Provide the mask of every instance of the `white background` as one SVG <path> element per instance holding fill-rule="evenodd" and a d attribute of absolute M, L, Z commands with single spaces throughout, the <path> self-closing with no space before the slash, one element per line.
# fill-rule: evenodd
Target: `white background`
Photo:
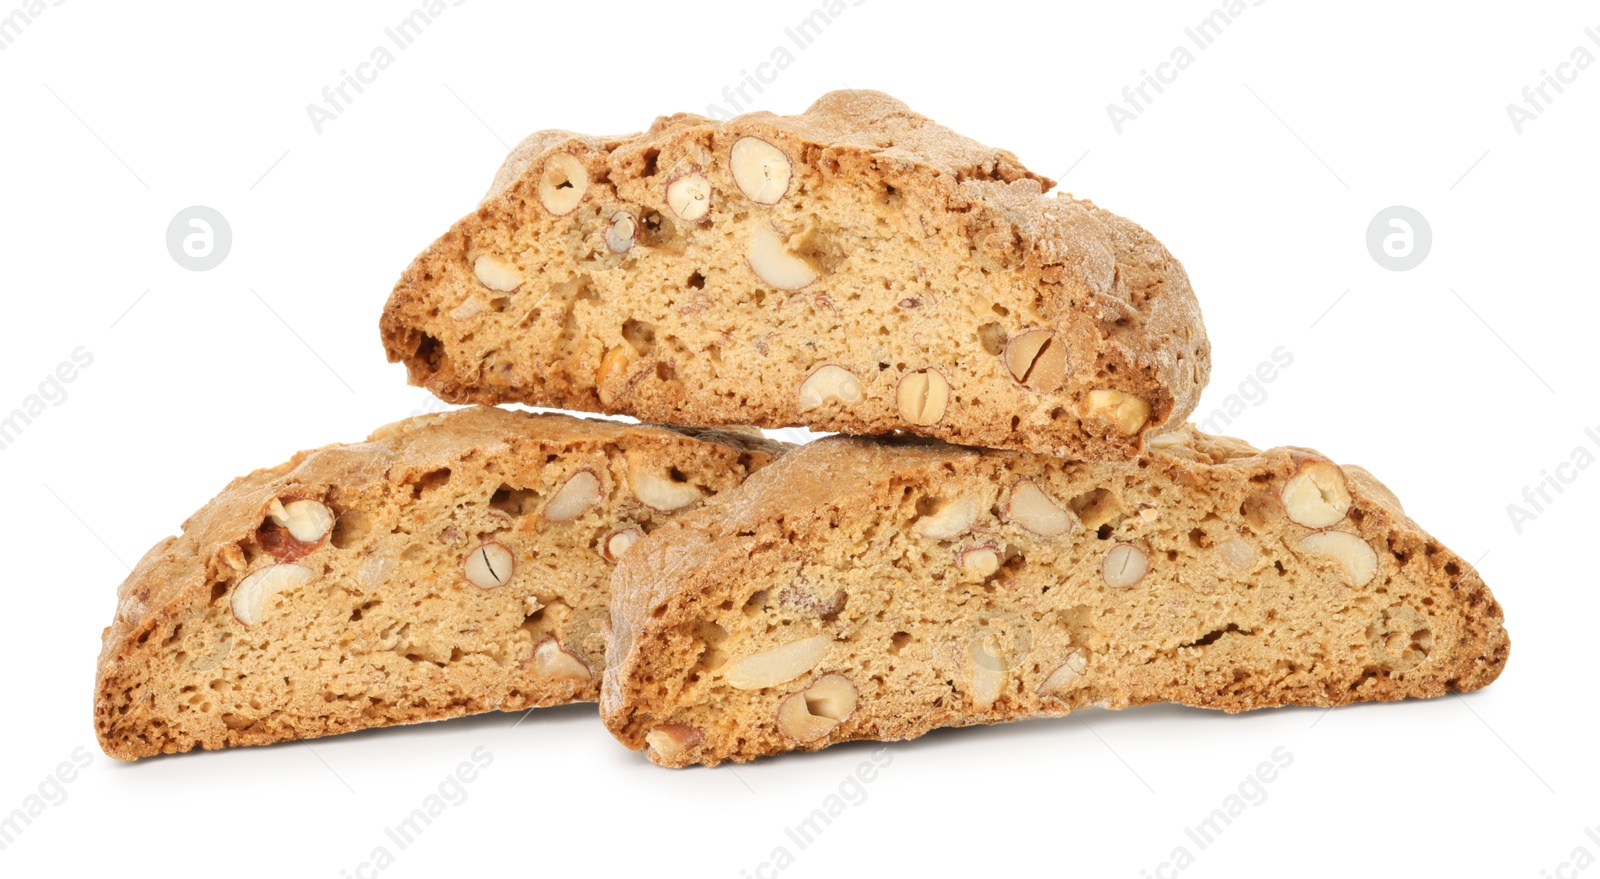
<path fill-rule="evenodd" d="M 0 815 L 18 807 L 78 747 L 93 761 L 0 855 L 4 875 L 221 873 L 353 877 L 383 836 L 479 746 L 494 760 L 455 804 L 379 876 L 612 873 L 616 858 L 649 875 L 729 876 L 998 873 L 1144 877 L 1361 873 L 1489 876 L 1596 875 L 1568 863 L 1600 820 L 1594 738 L 1596 466 L 1586 470 L 1518 534 L 1505 508 L 1600 430 L 1594 366 L 1598 63 L 1516 133 L 1505 108 L 1600 29 L 1600 14 L 1586 4 L 1263 4 L 1249 8 L 1204 52 L 1183 35 L 1214 3 L 938 4 L 868 0 L 847 8 L 803 51 L 783 34 L 817 7 L 809 0 L 760 4 L 468 2 L 449 8 L 319 135 L 305 109 L 380 44 L 413 3 L 69 3 L 48 7 L 0 53 L 0 229 L 5 271 L 0 415 L 18 405 L 80 345 L 94 361 L 1 455 L 6 685 Z M 716 770 L 664 771 L 612 742 L 588 705 L 288 744 L 118 764 L 94 747 L 90 710 L 95 658 L 126 567 L 237 474 L 436 405 L 383 358 L 375 323 L 390 286 L 414 254 L 476 204 L 508 146 L 539 127 L 608 134 L 642 129 L 659 113 L 706 109 L 783 44 L 795 57 L 756 98 L 758 107 L 792 114 L 834 87 L 877 87 L 1153 230 L 1185 263 L 1201 299 L 1216 363 L 1201 415 L 1221 405 L 1279 345 L 1294 360 L 1227 429 L 1261 446 L 1293 442 L 1375 470 L 1425 526 L 1478 567 L 1504 605 L 1515 648 L 1501 681 L 1467 698 L 1230 716 L 1164 706 L 944 733 L 888 747 L 889 767 L 804 851 L 785 836 L 877 750 L 870 744 Z M 1369 219 L 1394 203 L 1422 211 L 1435 238 L 1429 258 L 1408 273 L 1379 268 L 1364 243 Z M 167 255 L 165 228 L 182 207 L 215 207 L 233 228 L 233 251 L 216 270 L 188 272 Z M 1255 804 L 1204 851 L 1184 836 L 1280 746 L 1294 758 Z M 1105 106 L 1186 43 L 1196 60 L 1118 135 Z M 1181 844 L 1194 856 L 1185 870 L 1161 866 Z M 795 858 L 782 872 L 764 863 L 783 844 Z"/>

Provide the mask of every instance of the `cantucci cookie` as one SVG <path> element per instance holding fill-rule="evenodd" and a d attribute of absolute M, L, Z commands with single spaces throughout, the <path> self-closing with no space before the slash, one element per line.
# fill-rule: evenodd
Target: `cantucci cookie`
<path fill-rule="evenodd" d="M 364 443 L 324 447 L 236 480 L 143 558 L 121 587 L 115 621 L 104 633 L 96 685 L 95 722 L 101 747 L 117 759 L 279 741 L 496 710 L 514 710 L 598 698 L 610 569 L 635 540 L 677 512 L 736 485 L 785 447 L 731 431 L 706 431 L 698 437 L 665 429 L 484 408 L 418 417 L 380 430 Z"/>
<path fill-rule="evenodd" d="M 918 442 L 831 438 L 803 447 L 705 507 L 668 524 L 640 543 L 615 572 L 610 657 L 601 702 L 604 720 L 619 740 L 663 765 L 714 764 L 859 739 L 899 740 L 940 728 L 1061 714 L 1088 705 L 1116 708 L 1166 701 L 1233 712 L 1279 705 L 1329 706 L 1475 690 L 1497 678 L 1510 650 L 1500 607 L 1472 567 L 1409 521 L 1391 493 L 1360 467 L 1340 467 L 1307 448 L 1258 449 L 1187 428 L 1156 438 L 1145 457 L 1126 463 L 1070 463 L 1048 457 Z"/>
<path fill-rule="evenodd" d="M 412 381 L 453 402 L 525 404 L 628 414 L 642 419 L 700 426 L 740 423 L 871 435 L 902 430 L 975 445 L 1025 449 L 1084 459 L 1128 458 L 1147 432 L 1184 423 L 1209 375 L 1210 353 L 1198 306 L 1181 264 L 1144 229 L 1086 201 L 1044 194 L 1055 184 L 1023 167 L 1013 155 L 962 137 L 876 91 L 830 93 L 798 117 L 755 113 L 718 123 L 689 113 L 660 118 L 646 133 L 608 138 L 545 130 L 526 139 L 507 159 L 484 202 L 412 262 L 392 293 L 380 325 L 389 360 L 406 364 Z"/>

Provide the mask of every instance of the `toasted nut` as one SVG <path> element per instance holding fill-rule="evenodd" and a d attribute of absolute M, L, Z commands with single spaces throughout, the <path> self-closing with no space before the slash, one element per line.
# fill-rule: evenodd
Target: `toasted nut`
<path fill-rule="evenodd" d="M 1012 337 L 1006 343 L 1002 356 L 1003 361 L 1017 382 L 1036 391 L 1050 393 L 1058 390 L 1067 378 L 1069 364 L 1065 348 L 1051 331 L 1044 329 L 1034 329 Z"/>
<path fill-rule="evenodd" d="M 244 626 L 256 626 L 262 621 L 271 599 L 282 591 L 302 586 L 310 582 L 315 575 L 312 570 L 296 564 L 278 564 L 258 570 L 247 576 L 234 587 L 231 599 L 231 607 L 234 615 Z"/>
<path fill-rule="evenodd" d="M 798 390 L 798 406 L 800 412 L 806 412 L 816 408 L 831 400 L 846 404 L 860 403 L 864 396 L 862 386 L 854 374 L 844 367 L 828 364 L 817 368 L 803 381 Z"/>
<path fill-rule="evenodd" d="M 753 202 L 765 205 L 775 204 L 782 199 L 787 190 L 792 173 L 791 163 L 783 151 L 770 143 L 757 137 L 745 136 L 736 141 L 730 151 L 730 169 L 732 178 L 742 193 Z"/>
<path fill-rule="evenodd" d="M 218 551 L 218 557 L 230 568 L 237 572 L 243 572 L 248 566 L 248 562 L 241 547 L 236 543 L 229 543 L 220 547 Z"/>
<path fill-rule="evenodd" d="M 704 739 L 703 735 L 697 728 L 682 724 L 664 724 L 645 734 L 646 746 L 654 751 L 659 758 L 666 761 L 674 761 L 691 749 L 703 743 Z"/>
<path fill-rule="evenodd" d="M 1002 559 L 998 548 L 993 545 L 982 545 L 967 548 L 960 551 L 958 558 L 959 567 L 965 572 L 981 578 L 994 574 L 1001 567 Z"/>
<path fill-rule="evenodd" d="M 285 504 L 277 497 L 269 503 L 266 516 L 256 535 L 258 545 L 267 553 L 281 562 L 292 562 L 310 554 L 325 544 L 334 522 L 333 513 L 323 504 L 310 500 L 297 500 Z"/>
<path fill-rule="evenodd" d="M 1309 528 L 1325 528 L 1343 519 L 1351 506 L 1351 497 L 1342 472 L 1337 465 L 1325 460 L 1312 460 L 1305 462 L 1285 484 L 1280 495 L 1286 514 L 1290 520 Z"/>
<path fill-rule="evenodd" d="M 976 707 L 987 708 L 1000 698 L 1007 689 L 1012 670 L 1025 661 L 1031 651 L 1031 623 L 1025 615 L 1008 612 L 995 613 L 980 612 L 969 627 L 966 639 L 969 695 Z"/>
<path fill-rule="evenodd" d="M 1368 584 L 1376 575 L 1378 562 L 1376 553 L 1366 542 L 1356 535 L 1338 531 L 1322 531 L 1307 535 L 1297 544 L 1300 551 L 1327 557 L 1339 565 L 1350 585 L 1359 587 Z"/>
<path fill-rule="evenodd" d="M 688 506 L 701 500 L 703 496 L 701 489 L 692 483 L 675 481 L 670 474 L 660 474 L 653 463 L 648 461 L 642 453 L 630 451 L 627 456 L 629 482 L 633 495 L 647 506 L 660 512 L 671 512 Z"/>
<path fill-rule="evenodd" d="M 624 253 L 631 249 L 635 243 L 638 227 L 637 219 L 630 213 L 626 211 L 617 211 L 610 216 L 605 236 L 605 243 L 611 252 L 619 254 Z"/>
<path fill-rule="evenodd" d="M 586 469 L 578 472 L 569 478 L 555 493 L 546 504 L 543 511 L 544 519 L 551 522 L 563 522 L 572 520 L 600 501 L 604 495 L 603 487 L 598 477 L 591 471 Z"/>
<path fill-rule="evenodd" d="M 567 153 L 555 153 L 546 159 L 538 184 L 538 199 L 550 213 L 559 216 L 569 213 L 577 207 L 586 192 L 589 181 L 587 169 L 579 158 Z"/>
<path fill-rule="evenodd" d="M 1257 556 L 1257 550 L 1253 545 L 1239 538 L 1233 538 L 1222 543 L 1217 548 L 1225 563 L 1236 570 L 1245 570 L 1253 565 Z"/>
<path fill-rule="evenodd" d="M 1069 532 L 1078 524 L 1076 518 L 1042 490 L 1030 479 L 1021 479 L 1013 485 L 1005 512 L 1006 518 L 1020 527 L 1040 537 L 1053 538 Z"/>
<path fill-rule="evenodd" d="M 448 312 L 448 316 L 454 321 L 465 321 L 477 316 L 488 310 L 487 305 L 481 297 L 474 296 L 465 301 L 455 308 Z"/>
<path fill-rule="evenodd" d="M 376 553 L 367 557 L 357 573 L 357 581 L 364 590 L 372 590 L 386 582 L 396 566 L 396 560 L 394 556 L 387 553 Z"/>
<path fill-rule="evenodd" d="M 495 588 L 509 581 L 515 573 L 515 561 L 513 553 L 503 544 L 491 540 L 480 545 L 468 554 L 463 563 L 463 569 L 466 579 L 475 586 L 486 589 Z"/>
<path fill-rule="evenodd" d="M 780 704 L 777 714 L 778 729 L 785 735 L 801 743 L 808 743 L 820 740 L 853 715 L 859 700 L 858 689 L 849 678 L 838 674 L 828 674 L 817 679 L 809 688 L 791 695 Z"/>
<path fill-rule="evenodd" d="M 532 662 L 535 672 L 542 676 L 561 679 L 582 680 L 589 680 L 592 676 L 590 669 L 578 656 L 563 648 L 555 637 L 551 636 L 542 641 L 535 649 Z"/>
<path fill-rule="evenodd" d="M 605 537 L 602 543 L 602 554 L 605 559 L 613 562 L 620 558 L 639 539 L 643 536 L 642 530 L 636 526 L 631 526 L 613 531 Z"/>
<path fill-rule="evenodd" d="M 825 633 L 801 639 L 742 658 L 730 664 L 725 673 L 726 682 L 736 689 L 745 690 L 760 689 L 778 685 L 794 679 L 815 667 L 832 643 L 833 636 Z"/>
<path fill-rule="evenodd" d="M 944 376 L 934 369 L 928 368 L 906 374 L 900 381 L 897 388 L 897 399 L 900 416 L 905 420 L 916 425 L 931 425 L 941 421 L 948 403 L 950 387 Z"/>
<path fill-rule="evenodd" d="M 386 424 L 375 429 L 368 437 L 368 442 L 375 442 L 396 439 L 408 434 L 419 431 L 426 427 L 442 422 L 446 417 L 447 413 L 435 412 L 415 416 Z"/>
<path fill-rule="evenodd" d="M 513 291 L 523 283 L 523 276 L 512 263 L 491 254 L 481 254 L 473 261 L 473 272 L 478 281 L 484 286 L 490 289 L 503 292 Z"/>
<path fill-rule="evenodd" d="M 1127 588 L 1136 585 L 1148 571 L 1148 556 L 1143 550 L 1130 544 L 1123 543 L 1112 547 L 1104 556 L 1101 567 L 1102 578 L 1107 585 L 1116 588 Z"/>
<path fill-rule="evenodd" d="M 1090 390 L 1087 399 L 1087 416 L 1112 422 L 1122 433 L 1130 435 L 1138 433 L 1148 420 L 1150 409 L 1148 402 L 1136 396 L 1117 390 Z"/>
<path fill-rule="evenodd" d="M 1036 690 L 1041 695 L 1061 695 L 1073 687 L 1086 669 L 1086 661 L 1079 651 L 1072 651 L 1065 659 L 1062 664 L 1049 674 Z"/>
<path fill-rule="evenodd" d="M 932 513 L 919 517 L 912 526 L 912 530 L 919 535 L 939 540 L 953 539 L 968 531 L 976 520 L 979 510 L 979 502 L 974 498 L 969 496 L 945 503 Z"/>
<path fill-rule="evenodd" d="M 778 289 L 793 290 L 802 288 L 817 279 L 819 273 L 805 259 L 789 251 L 784 238 L 768 226 L 758 224 L 751 228 L 747 254 L 748 262 L 753 272 L 765 283 Z"/>
<path fill-rule="evenodd" d="M 601 403 L 608 406 L 615 400 L 619 391 L 626 386 L 626 376 L 630 361 L 627 345 L 620 345 L 611 349 L 604 355 L 596 374 L 596 390 Z"/>
<path fill-rule="evenodd" d="M 1188 437 L 1187 433 L 1182 430 L 1178 430 L 1147 437 L 1146 444 L 1151 449 L 1161 450 L 1185 445 Z"/>
<path fill-rule="evenodd" d="M 995 641 L 995 635 L 983 638 L 975 639 L 970 643 L 971 673 L 970 685 L 972 701 L 977 708 L 987 708 L 997 700 L 1005 688 L 1008 676 L 1008 664 L 1004 656 L 1004 650 Z"/>
<path fill-rule="evenodd" d="M 706 216 L 711 206 L 712 188 L 708 179 L 696 171 L 675 178 L 667 183 L 665 193 L 666 200 L 670 210 L 681 219 L 687 221 L 696 221 Z"/>
<path fill-rule="evenodd" d="M 330 509 L 321 503 L 313 500 L 296 500 L 285 504 L 275 498 L 269 505 L 268 517 L 276 524 L 286 529 L 294 539 L 308 543 L 314 543 L 322 539 L 333 528 L 334 516 Z"/>

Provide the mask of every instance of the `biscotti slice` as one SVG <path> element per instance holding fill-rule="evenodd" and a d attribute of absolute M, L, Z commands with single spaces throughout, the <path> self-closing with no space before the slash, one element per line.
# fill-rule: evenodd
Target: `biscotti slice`
<path fill-rule="evenodd" d="M 1210 373 L 1209 349 L 1196 301 L 1180 263 L 1144 229 L 1089 202 L 1044 194 L 1054 183 L 1029 171 L 1011 154 L 959 136 L 880 92 L 830 92 L 798 117 L 755 112 L 720 123 L 689 113 L 660 118 L 646 133 L 606 138 L 543 130 L 512 151 L 482 204 L 412 262 L 392 293 L 380 324 L 388 358 L 405 364 L 412 381 L 457 404 L 518 402 L 697 426 L 737 423 L 872 435 L 902 430 L 975 445 L 1032 450 L 1090 460 L 1132 457 L 1145 433 L 1184 423 Z"/>
<path fill-rule="evenodd" d="M 286 463 L 236 480 L 184 524 L 182 536 L 166 538 L 145 555 L 121 587 L 115 622 L 105 630 L 96 683 L 95 724 L 102 749 L 118 758 L 300 739 L 371 727 L 596 699 L 606 652 L 603 637 L 611 568 L 637 538 L 766 464 L 785 446 L 731 431 L 708 431 L 696 436 L 667 429 L 484 408 L 414 418 L 379 430 L 366 442 L 299 453 Z"/>
<path fill-rule="evenodd" d="M 1475 690 L 1495 680 L 1510 650 L 1500 607 L 1471 566 L 1414 525 L 1389 491 L 1359 467 L 1340 467 L 1308 448 L 1264 450 L 1187 428 L 1156 438 L 1147 454 L 1135 462 L 1071 463 L 1043 456 L 916 442 L 829 438 L 796 450 L 734 491 L 669 524 L 638 545 L 614 573 L 611 654 L 601 700 L 604 722 L 621 741 L 663 765 L 714 764 L 859 739 L 900 740 L 934 729 L 1053 715 L 1092 705 L 1114 708 L 1166 701 L 1233 712 L 1280 705 L 1331 706 Z"/>

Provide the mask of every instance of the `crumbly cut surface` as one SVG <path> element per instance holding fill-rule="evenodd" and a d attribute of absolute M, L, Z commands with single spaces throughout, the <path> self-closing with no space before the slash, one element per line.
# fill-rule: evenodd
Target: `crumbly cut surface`
<path fill-rule="evenodd" d="M 1308 448 L 1257 449 L 1187 428 L 1162 436 L 1135 462 L 1070 463 L 1042 456 L 916 442 L 834 438 L 814 442 L 640 543 L 614 574 L 611 655 L 601 700 L 604 720 L 619 740 L 663 765 L 716 764 L 856 739 L 907 740 L 932 729 L 1054 715 L 1091 705 L 1115 708 L 1166 701 L 1233 712 L 1279 705 L 1331 706 L 1475 690 L 1497 678 L 1510 651 L 1501 608 L 1471 566 L 1418 528 L 1387 489 L 1359 467 L 1339 467 Z"/>
<path fill-rule="evenodd" d="M 102 749 L 120 759 L 206 748 L 266 743 L 495 710 L 512 710 L 597 699 L 612 558 L 675 512 L 734 486 L 785 447 L 732 431 L 705 431 L 699 437 L 661 428 L 475 407 L 382 427 L 369 441 L 299 453 L 286 463 L 236 480 L 143 558 L 120 588 L 116 618 L 105 631 L 96 684 L 95 723 Z"/>
<path fill-rule="evenodd" d="M 1086 460 L 1125 459 L 1138 452 L 1143 434 L 1183 423 L 1209 376 L 1210 352 L 1196 301 L 1181 264 L 1144 229 L 1087 201 L 1046 193 L 1054 183 L 1029 171 L 1011 154 L 962 137 L 877 91 L 828 93 L 798 117 L 753 113 L 720 123 L 688 113 L 661 118 L 645 133 L 607 138 L 542 130 L 513 150 L 483 203 L 413 261 L 394 289 L 380 323 L 387 355 L 407 366 L 411 380 L 452 402 L 510 402 L 633 415 L 645 420 L 692 425 L 801 426 L 860 435 L 906 431 L 974 445 L 1033 450 Z"/>

